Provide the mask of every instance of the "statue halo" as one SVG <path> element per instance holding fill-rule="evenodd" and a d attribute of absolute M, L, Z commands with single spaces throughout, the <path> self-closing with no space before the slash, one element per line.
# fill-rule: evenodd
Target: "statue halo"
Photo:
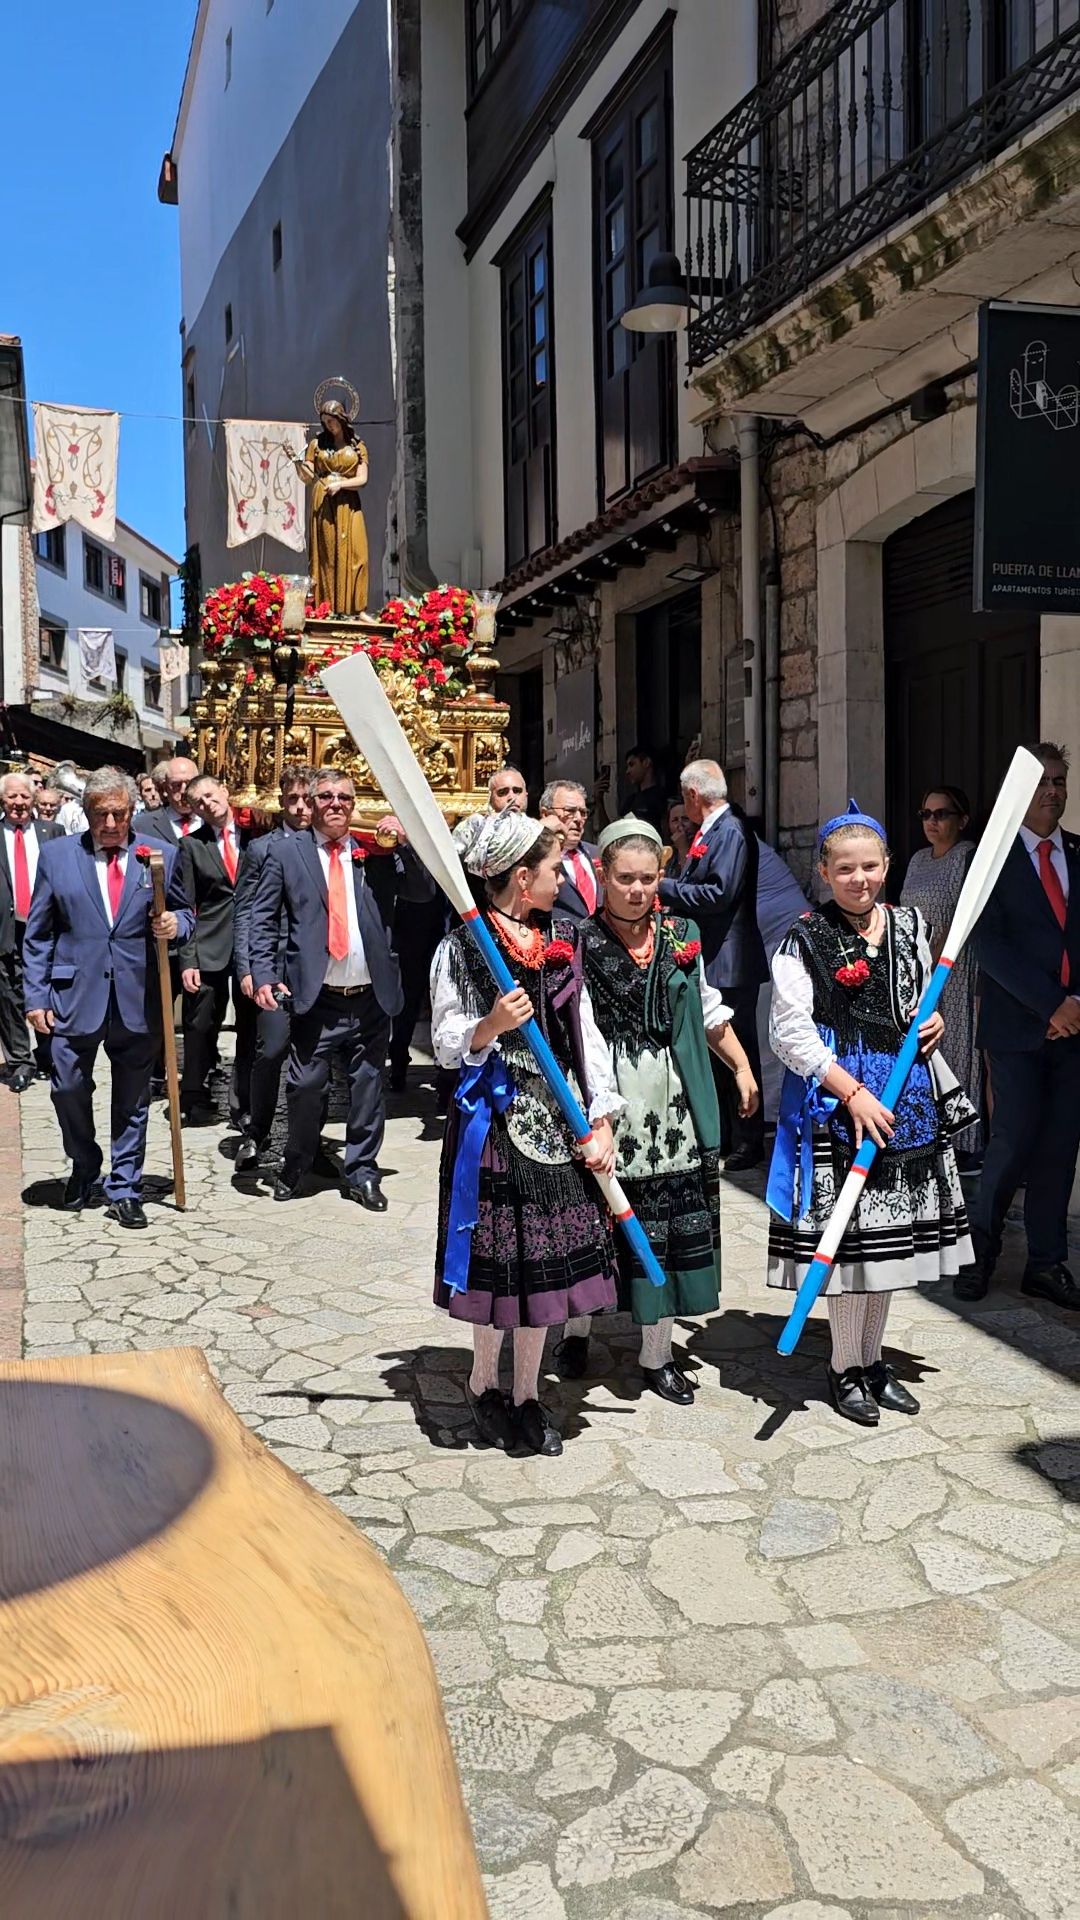
<path fill-rule="evenodd" d="M 351 425 L 357 419 L 360 409 L 360 397 L 355 387 L 343 376 L 329 376 L 320 383 L 314 394 L 314 404 L 316 417 L 320 417 L 323 409 L 329 399 L 345 396 L 344 404 L 347 419 Z M 334 393 L 334 388 L 340 391 Z"/>

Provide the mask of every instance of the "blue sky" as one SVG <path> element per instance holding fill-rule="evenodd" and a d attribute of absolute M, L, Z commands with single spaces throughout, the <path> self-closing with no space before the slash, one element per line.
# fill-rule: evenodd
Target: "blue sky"
<path fill-rule="evenodd" d="M 4 45 L 7 76 L 0 125 L 0 177 L 6 182 L 0 278 L 0 331 L 22 336 L 29 397 L 152 414 L 179 414 L 181 406 L 177 211 L 157 203 L 156 186 L 161 158 L 171 142 L 196 0 L 25 0 L 5 9 Z M 122 419 L 120 433 L 119 516 L 177 557 L 184 551 L 182 432 L 176 420 Z"/>

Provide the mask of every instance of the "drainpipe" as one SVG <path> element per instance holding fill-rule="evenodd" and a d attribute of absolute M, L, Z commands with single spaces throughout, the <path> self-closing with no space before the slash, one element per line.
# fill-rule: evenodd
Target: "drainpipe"
<path fill-rule="evenodd" d="M 746 814 L 760 820 L 764 812 L 763 774 L 764 680 L 761 640 L 760 488 L 759 417 L 743 415 L 737 422 L 740 468 L 741 574 L 742 619 L 744 640 L 744 807 Z"/>
<path fill-rule="evenodd" d="M 764 762 L 765 784 L 764 836 L 771 846 L 776 846 L 779 826 L 779 779 L 780 769 L 779 746 L 780 674 L 780 580 L 778 556 L 774 551 L 767 564 L 765 578 L 765 634 L 764 657 L 765 697 L 765 758 Z"/>

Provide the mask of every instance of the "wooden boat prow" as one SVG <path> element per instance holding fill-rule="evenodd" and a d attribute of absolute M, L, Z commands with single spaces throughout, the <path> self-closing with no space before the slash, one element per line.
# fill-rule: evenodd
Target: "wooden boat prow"
<path fill-rule="evenodd" d="M 484 1920 L 487 1910 L 431 1661 L 419 1626 L 381 1557 L 337 1511 L 274 1457 L 228 1406 L 197 1349 L 7 1363 L 0 1367 L 0 1915 L 17 1920 L 276 1920 L 276 1916 L 363 1916 L 363 1920 Z"/>

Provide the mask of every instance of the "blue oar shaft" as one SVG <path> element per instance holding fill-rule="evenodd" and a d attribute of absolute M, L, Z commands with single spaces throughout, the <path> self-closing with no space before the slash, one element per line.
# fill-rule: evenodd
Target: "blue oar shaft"
<path fill-rule="evenodd" d="M 794 1305 L 778 1341 L 778 1352 L 789 1356 L 794 1350 L 811 1310 L 826 1284 L 841 1240 L 861 1196 L 867 1175 L 880 1149 L 868 1135 L 864 1135 L 814 1259 L 798 1289 Z M 895 1112 L 919 1052 L 919 1028 L 935 1012 L 952 967 L 951 959 L 941 959 L 930 977 L 902 1046 L 880 1096 L 883 1107 Z M 800 1195 L 800 1204 L 805 1204 L 805 1196 Z"/>
<path fill-rule="evenodd" d="M 535 1019 L 530 1019 L 518 1030 L 528 1046 L 552 1095 L 576 1142 L 582 1144 L 592 1137 L 592 1128 Z M 666 1285 L 666 1278 L 638 1218 L 629 1207 L 618 1183 L 596 1176 L 623 1234 L 653 1285 L 660 1287 Z M 514 992 L 520 984 L 512 974 L 482 915 L 476 911 L 462 917 L 501 994 Z"/>

